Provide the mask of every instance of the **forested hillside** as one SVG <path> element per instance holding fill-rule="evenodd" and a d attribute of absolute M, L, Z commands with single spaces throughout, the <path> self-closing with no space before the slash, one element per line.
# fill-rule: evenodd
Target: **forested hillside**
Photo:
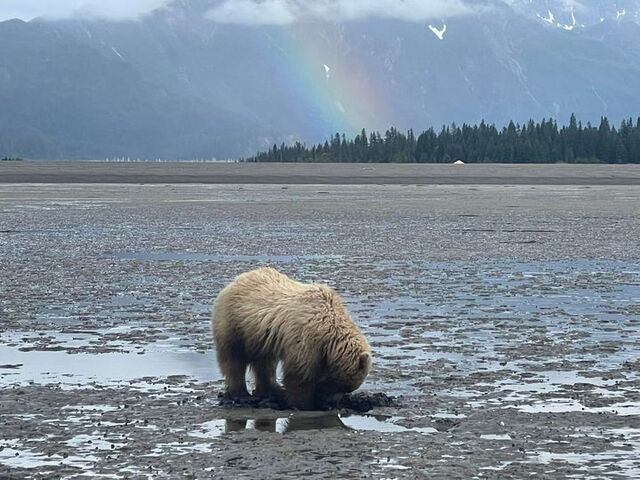
<path fill-rule="evenodd" d="M 612 126 L 606 117 L 602 117 L 599 125 L 581 124 L 573 114 L 568 125 L 559 127 L 555 120 L 545 119 L 537 123 L 532 120 L 522 125 L 512 122 L 500 130 L 493 124 L 482 123 L 475 125 L 456 125 L 444 126 L 439 132 L 431 128 L 416 136 L 411 129 L 405 134 L 392 127 L 383 134 L 376 132 L 368 133 L 364 130 L 352 140 L 338 133 L 330 140 L 311 147 L 298 143 L 289 146 L 284 144 L 245 160 L 259 162 L 395 162 L 444 163 L 460 160 L 469 163 L 497 162 L 512 163 L 596 162 L 607 163 L 640 163 L 640 116 L 635 122 L 631 119 L 624 120 L 618 128 Z"/>

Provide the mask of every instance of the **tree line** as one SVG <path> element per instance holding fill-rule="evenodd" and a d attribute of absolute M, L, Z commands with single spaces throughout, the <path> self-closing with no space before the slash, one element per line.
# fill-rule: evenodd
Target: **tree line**
<path fill-rule="evenodd" d="M 364 162 L 403 163 L 449 163 L 459 160 L 469 163 L 555 163 L 559 162 L 576 163 L 640 163 L 640 116 L 635 122 L 631 119 L 623 120 L 618 128 L 611 125 L 607 117 L 602 117 L 598 126 L 588 123 L 584 125 L 572 115 L 568 125 L 559 127 L 555 120 L 545 119 L 537 123 L 532 120 L 522 125 L 512 122 L 500 130 L 494 124 L 458 125 L 443 126 L 439 132 L 431 128 L 416 137 L 412 130 L 403 133 L 392 127 L 382 135 L 378 132 L 367 133 L 364 129 L 352 139 L 347 139 L 344 134 L 335 134 L 331 139 L 310 148 L 302 143 L 274 145 L 271 149 L 244 160 L 250 162 Z"/>

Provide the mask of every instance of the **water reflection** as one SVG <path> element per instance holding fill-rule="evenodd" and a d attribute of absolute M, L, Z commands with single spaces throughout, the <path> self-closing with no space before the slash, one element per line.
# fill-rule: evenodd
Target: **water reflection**
<path fill-rule="evenodd" d="M 199 425 L 199 429 L 189 435 L 198 438 L 210 438 L 219 437 L 227 433 L 249 431 L 253 430 L 257 431 L 284 434 L 299 431 L 324 430 L 331 429 L 365 431 L 373 431 L 381 433 L 403 433 L 412 432 L 424 434 L 437 433 L 437 430 L 431 427 L 417 427 L 409 428 L 395 423 L 403 418 L 383 416 L 363 415 L 342 415 L 330 413 L 316 414 L 297 413 L 284 417 L 231 417 L 224 419 L 217 419 Z"/>
<path fill-rule="evenodd" d="M 337 414 L 331 414 L 315 416 L 293 414 L 287 417 L 259 417 L 255 418 L 241 417 L 233 417 L 225 419 L 214 420 L 200 425 L 200 430 L 192 433 L 191 436 L 202 438 L 206 438 L 217 437 L 227 433 L 249 430 L 253 430 L 283 434 L 295 431 L 303 431 L 329 429 L 335 428 L 340 429 L 349 429 Z"/>

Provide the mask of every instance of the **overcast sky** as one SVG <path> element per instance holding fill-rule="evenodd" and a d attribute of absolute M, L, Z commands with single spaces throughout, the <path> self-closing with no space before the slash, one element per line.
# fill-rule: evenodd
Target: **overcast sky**
<path fill-rule="evenodd" d="M 212 8 L 206 16 L 213 21 L 224 23 L 257 24 L 270 24 L 283 25 L 306 19 L 326 19 L 347 21 L 370 17 L 383 17 L 417 21 L 463 14 L 469 10 L 462 0 L 211 0 Z M 169 4 L 172 0 L 0 0 L 0 20 L 15 18 L 27 20 L 40 16 L 53 19 L 76 17 L 85 18 L 105 18 L 113 20 L 136 19 L 159 7 Z"/>

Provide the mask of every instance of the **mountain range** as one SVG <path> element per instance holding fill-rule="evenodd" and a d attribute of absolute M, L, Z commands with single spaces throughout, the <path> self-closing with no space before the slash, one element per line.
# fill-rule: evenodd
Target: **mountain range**
<path fill-rule="evenodd" d="M 285 22 L 222 22 L 212 14 L 221 3 L 217 0 L 177 0 L 136 20 L 117 21 L 95 18 L 8 20 L 0 23 L 0 155 L 50 159 L 98 159 L 120 157 L 155 159 L 232 158 L 249 156 L 276 143 L 297 141 L 317 143 L 338 132 L 350 135 L 361 130 L 412 129 L 419 131 L 442 124 L 484 121 L 501 124 L 553 117 L 564 124 L 573 112 L 583 122 L 597 122 L 605 114 L 613 123 L 640 113 L 640 0 L 614 1 L 581 0 L 487 0 L 470 4 L 467 12 L 416 20 L 374 14 L 353 19 L 303 18 Z"/>

